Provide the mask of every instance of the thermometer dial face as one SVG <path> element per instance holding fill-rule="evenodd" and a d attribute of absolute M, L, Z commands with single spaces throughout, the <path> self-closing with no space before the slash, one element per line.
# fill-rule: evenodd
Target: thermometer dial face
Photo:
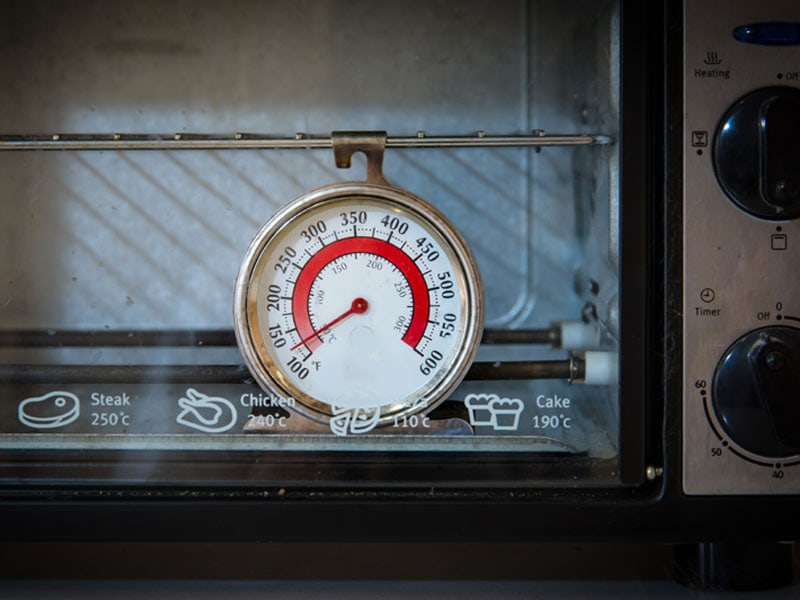
<path fill-rule="evenodd" d="M 366 411 L 375 416 L 375 425 L 387 424 L 400 415 L 423 411 L 443 400 L 462 379 L 477 350 L 483 324 L 483 293 L 475 262 L 461 237 L 438 211 L 424 201 L 402 190 L 373 184 L 343 184 L 319 189 L 298 199 L 277 213 L 256 235 L 237 276 L 234 313 L 237 339 L 250 371 L 264 388 L 295 401 L 294 409 L 317 421 L 326 422 L 345 411 Z"/>

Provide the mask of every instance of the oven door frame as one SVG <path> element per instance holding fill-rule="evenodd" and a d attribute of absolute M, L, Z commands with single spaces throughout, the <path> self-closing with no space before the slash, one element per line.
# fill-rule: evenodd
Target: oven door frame
<path fill-rule="evenodd" d="M 682 243 L 680 179 L 682 102 L 680 89 L 682 8 L 679 2 L 622 0 L 622 115 L 620 147 L 621 245 L 621 387 L 619 485 L 614 487 L 574 487 L 563 481 L 552 486 L 521 489 L 489 484 L 467 488 L 343 485 L 334 488 L 270 487 L 243 488 L 114 486 L 65 484 L 0 490 L 0 541 L 253 542 L 297 543 L 482 542 L 658 541 L 662 543 L 709 539 L 784 539 L 800 536 L 800 524 L 790 531 L 785 525 L 797 498 L 768 498 L 776 525 L 768 526 L 747 516 L 764 509 L 764 498 L 688 498 L 681 493 L 680 418 L 680 320 L 672 308 L 680 305 Z M 427 456 L 408 463 L 408 469 L 422 469 L 433 482 L 448 464 Z M 342 478 L 364 483 L 364 466 L 338 462 Z M 313 464 L 314 455 L 297 457 Z M 98 465 L 86 463 L 87 475 Z"/>

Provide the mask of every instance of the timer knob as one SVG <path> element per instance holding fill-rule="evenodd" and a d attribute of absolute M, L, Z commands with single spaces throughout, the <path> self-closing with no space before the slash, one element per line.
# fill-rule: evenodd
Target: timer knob
<path fill-rule="evenodd" d="M 714 376 L 712 392 L 713 407 L 719 422 L 731 440 L 747 451 L 765 457 L 786 457 L 800 453 L 800 330 L 782 326 L 773 326 L 752 331 L 737 340 L 724 354 L 718 365 Z"/>
<path fill-rule="evenodd" d="M 800 89 L 784 87 L 769 87 L 757 90 L 738 100 L 724 115 L 716 132 L 713 149 L 714 168 L 720 185 L 728 197 L 740 208 L 758 217 L 771 220 L 786 220 L 800 217 Z"/>

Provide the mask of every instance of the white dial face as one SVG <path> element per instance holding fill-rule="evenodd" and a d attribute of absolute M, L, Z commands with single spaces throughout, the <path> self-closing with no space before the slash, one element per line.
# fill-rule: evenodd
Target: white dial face
<path fill-rule="evenodd" d="M 433 405 L 460 380 L 474 355 L 481 329 L 482 312 L 480 284 L 472 259 L 458 236 L 437 212 L 421 201 L 393 191 L 386 198 L 370 194 L 335 194 L 330 198 L 302 198 L 277 215 L 256 237 L 250 261 L 244 263 L 239 285 L 246 285 L 246 329 L 254 343 L 257 366 L 250 369 L 266 374 L 258 379 L 281 394 L 293 397 L 303 412 L 320 420 L 348 409 L 376 409 L 385 414 L 422 410 Z"/>

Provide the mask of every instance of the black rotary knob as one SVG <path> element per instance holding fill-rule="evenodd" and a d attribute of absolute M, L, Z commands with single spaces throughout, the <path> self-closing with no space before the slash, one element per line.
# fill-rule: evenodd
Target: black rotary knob
<path fill-rule="evenodd" d="M 719 422 L 731 440 L 744 449 L 760 456 L 777 458 L 800 454 L 800 330 L 782 326 L 773 326 L 752 331 L 739 339 L 725 352 L 716 369 L 712 391 L 713 407 Z"/>
<path fill-rule="evenodd" d="M 728 197 L 742 209 L 758 217 L 773 220 L 786 220 L 800 217 L 800 90 L 786 87 L 770 87 L 757 90 L 741 98 L 725 114 L 716 132 L 713 149 L 714 168 L 720 185 Z"/>

